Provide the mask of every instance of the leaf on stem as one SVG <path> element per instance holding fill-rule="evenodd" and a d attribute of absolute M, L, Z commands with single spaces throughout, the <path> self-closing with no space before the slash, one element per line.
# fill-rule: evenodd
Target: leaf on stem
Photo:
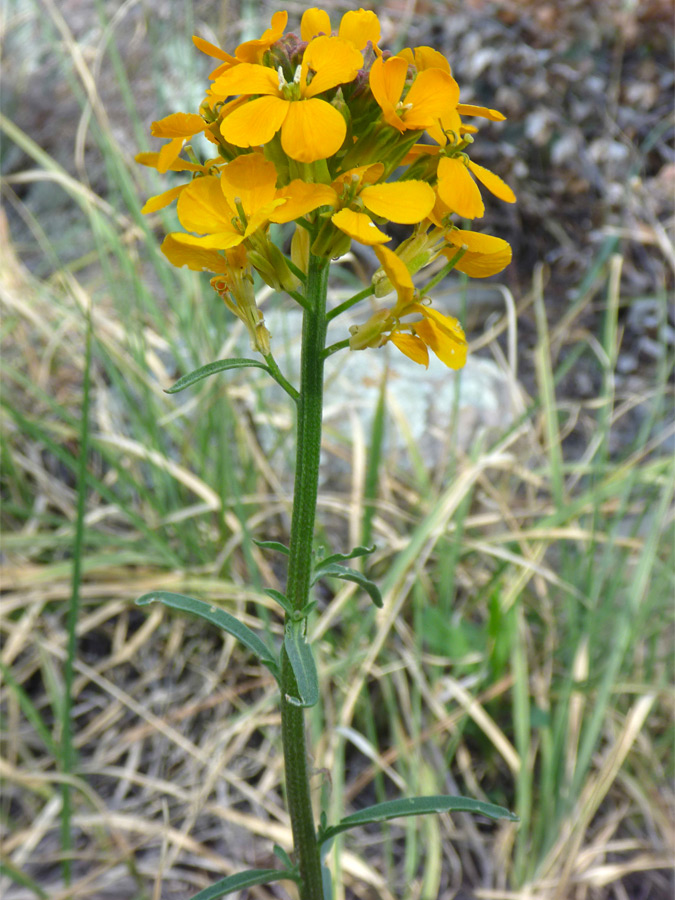
<path fill-rule="evenodd" d="M 262 541 L 253 539 L 253 542 L 262 549 L 278 551 L 287 556 L 291 553 L 288 547 L 280 542 L 274 541 Z"/>
<path fill-rule="evenodd" d="M 165 591 L 155 591 L 144 595 L 135 601 L 137 605 L 142 606 L 155 602 L 160 602 L 171 608 L 190 613 L 201 618 L 222 629 L 237 639 L 260 659 L 263 664 L 270 670 L 277 680 L 279 676 L 277 662 L 275 656 L 258 636 L 249 628 L 227 612 L 215 606 L 194 598 L 179 594 Z"/>
<path fill-rule="evenodd" d="M 358 826 L 384 821 L 395 818 L 446 812 L 466 812 L 478 814 L 494 819 L 505 819 L 512 822 L 519 821 L 518 817 L 503 807 L 470 798 L 455 796 L 438 795 L 434 796 L 407 798 L 382 802 L 345 817 L 336 825 L 320 830 L 318 837 L 320 843 L 330 840 L 340 833 Z"/>
<path fill-rule="evenodd" d="M 372 554 L 376 549 L 375 545 L 371 546 L 358 546 L 354 548 L 346 554 L 340 553 L 334 553 L 316 562 L 315 567 L 317 569 L 326 565 L 345 561 Z"/>
<path fill-rule="evenodd" d="M 288 615 L 293 615 L 293 608 L 287 597 L 281 592 L 275 589 L 267 588 L 263 592 L 266 594 L 281 606 Z"/>
<path fill-rule="evenodd" d="M 302 707 L 310 707 L 316 704 L 319 698 L 319 692 L 317 672 L 312 650 L 306 639 L 304 632 L 305 622 L 301 620 L 288 622 L 285 629 L 284 646 L 289 658 L 296 682 L 299 696 L 295 697 L 287 695 L 286 699 L 291 704 Z"/>
<path fill-rule="evenodd" d="M 314 572 L 312 584 L 324 577 L 333 577 L 355 583 L 368 593 L 373 602 L 378 608 L 382 608 L 383 602 L 379 589 L 373 582 L 364 575 L 356 570 L 334 563 L 323 564 Z"/>
<path fill-rule="evenodd" d="M 192 896 L 189 900 L 215 900 L 235 891 L 254 886 L 285 880 L 292 880 L 297 881 L 298 877 L 296 872 L 287 870 L 283 871 L 272 869 L 256 869 L 241 872 L 221 880 Z"/>
<path fill-rule="evenodd" d="M 172 394 L 177 393 L 185 389 L 214 374 L 231 369 L 250 367 L 255 367 L 263 369 L 271 374 L 269 367 L 264 363 L 254 359 L 242 358 L 234 358 L 232 359 L 216 361 L 203 366 L 180 378 L 172 387 L 165 390 L 165 393 Z"/>

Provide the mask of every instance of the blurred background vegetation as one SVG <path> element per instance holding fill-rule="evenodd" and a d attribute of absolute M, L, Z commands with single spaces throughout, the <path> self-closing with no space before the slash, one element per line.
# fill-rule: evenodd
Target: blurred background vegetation
<path fill-rule="evenodd" d="M 519 196 L 515 208 L 491 202 L 483 228 L 512 242 L 515 260 L 502 276 L 479 283 L 450 278 L 437 289 L 438 307 L 462 316 L 473 351 L 466 370 L 456 376 L 433 363 L 428 373 L 382 352 L 334 356 L 328 384 L 319 538 L 335 551 L 372 539 L 378 549 L 368 566 L 386 598 L 380 614 L 350 585 L 322 595 L 313 625 L 324 682 L 323 712 L 311 715 L 317 803 L 333 818 L 378 800 L 413 793 L 460 793 L 501 803 L 520 814 L 520 826 L 447 815 L 350 833 L 331 854 L 339 899 L 664 898 L 672 896 L 673 353 L 674 195 L 672 8 L 667 0 L 529 2 L 525 0 L 387 0 L 371 4 L 382 19 L 385 47 L 431 44 L 448 55 L 465 101 L 497 107 L 508 120 L 483 126 L 472 157 L 504 176 Z M 0 894 L 8 899 L 179 900 L 239 868 L 274 865 L 273 843 L 289 847 L 290 829 L 283 806 L 275 686 L 229 638 L 159 608 L 137 610 L 133 598 L 156 587 L 194 593 L 280 636 L 280 619 L 261 589 L 284 586 L 279 560 L 249 542 L 287 537 L 293 443 L 291 410 L 256 370 L 214 378 L 179 396 L 162 393 L 177 377 L 213 359 L 248 352 L 245 336 L 202 277 L 170 268 L 157 249 L 175 211 L 143 218 L 141 204 L 171 181 L 133 163 L 135 152 L 154 148 L 148 125 L 173 111 L 196 111 L 212 65 L 190 42 L 194 32 L 228 49 L 261 33 L 276 8 L 288 8 L 292 30 L 306 6 L 242 0 L 5 0 L 3 24 L 0 265 L 2 312 L 2 502 Z M 294 304 L 263 289 L 260 294 L 280 362 L 292 373 L 299 328 Z M 374 268 L 374 259 L 360 249 L 337 266 L 331 290 L 336 303 L 362 287 Z M 292 886 L 250 889 L 255 898 L 289 897 Z M 335 1 L 332 22 L 351 5 Z"/>

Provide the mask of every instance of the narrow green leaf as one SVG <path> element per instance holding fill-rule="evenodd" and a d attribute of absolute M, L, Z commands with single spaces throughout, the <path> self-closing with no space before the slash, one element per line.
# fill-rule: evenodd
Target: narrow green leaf
<path fill-rule="evenodd" d="M 258 885 L 266 884 L 283 880 L 298 880 L 294 872 L 272 869 L 245 870 L 221 880 L 192 896 L 191 900 L 216 900 L 234 891 Z"/>
<path fill-rule="evenodd" d="M 519 821 L 517 816 L 506 809 L 496 805 L 469 798 L 439 795 L 423 797 L 406 798 L 380 803 L 345 817 L 337 825 L 328 827 L 319 834 L 318 839 L 322 843 L 342 832 L 361 825 L 384 821 L 395 818 L 446 812 L 468 812 L 483 815 L 493 819 L 506 819 L 513 822 Z"/>
<path fill-rule="evenodd" d="M 185 389 L 214 374 L 231 369 L 250 367 L 255 367 L 263 369 L 269 372 L 269 367 L 264 363 L 254 359 L 242 358 L 234 358 L 232 359 L 216 361 L 201 367 L 186 375 L 177 380 L 172 387 L 165 390 L 165 393 L 172 394 L 177 393 Z"/>
<path fill-rule="evenodd" d="M 274 655 L 258 636 L 249 628 L 227 612 L 203 601 L 183 595 L 165 591 L 155 591 L 144 595 L 135 601 L 137 605 L 142 606 L 155 602 L 160 602 L 169 607 L 195 615 L 222 629 L 236 638 L 258 657 L 277 678 L 278 668 Z"/>
<path fill-rule="evenodd" d="M 275 589 L 267 588 L 263 591 L 266 594 L 283 608 L 287 614 L 292 615 L 293 613 L 293 608 L 290 602 L 283 593 Z"/>
<path fill-rule="evenodd" d="M 376 549 L 375 545 L 370 546 L 358 546 L 354 548 L 346 554 L 340 553 L 334 553 L 316 562 L 315 567 L 317 570 L 326 565 L 337 563 L 360 557 L 366 556 L 372 554 Z"/>
<path fill-rule="evenodd" d="M 353 569 L 334 563 L 323 565 L 315 571 L 312 581 L 313 584 L 320 579 L 327 576 L 353 582 L 357 584 L 368 593 L 374 603 L 378 608 L 382 608 L 383 604 L 382 598 L 378 587 L 369 579 L 363 574 Z"/>
<path fill-rule="evenodd" d="M 286 545 L 276 541 L 262 541 L 253 539 L 253 542 L 259 547 L 263 549 L 272 550 L 280 552 L 287 556 L 291 553 L 289 549 Z"/>
<path fill-rule="evenodd" d="M 276 843 L 273 847 L 273 853 L 289 871 L 294 871 L 294 865 L 291 859 L 286 850 Z"/>
<path fill-rule="evenodd" d="M 303 621 L 292 621 L 287 623 L 285 631 L 284 646 L 290 661 L 296 681 L 299 697 L 286 696 L 289 703 L 302 707 L 311 707 L 318 702 L 319 695 L 318 680 L 315 662 L 311 648 L 305 637 Z"/>

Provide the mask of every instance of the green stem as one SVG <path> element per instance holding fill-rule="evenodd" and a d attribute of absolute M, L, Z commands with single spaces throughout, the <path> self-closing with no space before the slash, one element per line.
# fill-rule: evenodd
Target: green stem
<path fill-rule="evenodd" d="M 308 602 L 312 562 L 312 550 L 318 487 L 323 399 L 323 353 L 327 329 L 326 300 L 329 260 L 310 255 L 306 291 L 309 308 L 305 310 L 303 322 L 300 395 L 297 400 L 297 451 L 287 590 L 286 594 L 294 610 L 302 609 Z M 301 900 L 324 900 L 320 860 L 311 802 L 303 710 L 287 701 L 286 697 L 298 694 L 291 665 L 286 652 L 282 648 L 281 661 L 281 714 L 287 800 L 302 883 Z"/>

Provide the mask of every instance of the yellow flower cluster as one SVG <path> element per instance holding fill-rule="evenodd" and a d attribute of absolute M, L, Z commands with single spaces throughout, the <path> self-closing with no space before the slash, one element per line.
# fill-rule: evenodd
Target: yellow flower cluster
<path fill-rule="evenodd" d="M 240 44 L 233 55 L 195 36 L 196 48 L 219 61 L 198 114 L 176 113 L 152 124 L 152 135 L 167 141 L 158 153 L 139 153 L 136 161 L 159 170 L 185 172 L 190 180 L 148 200 L 142 211 L 155 212 L 177 199 L 177 216 L 185 231 L 169 234 L 161 247 L 172 264 L 215 274 L 212 285 L 247 326 L 254 349 L 269 354 L 269 338 L 252 292 L 252 270 L 277 290 L 295 291 L 307 269 L 310 254 L 334 259 L 347 252 L 353 240 L 373 247 L 382 267 L 373 278 L 373 293 L 379 297 L 396 290 L 395 306 L 378 310 L 364 325 L 351 327 L 350 349 L 357 350 L 391 343 L 412 360 L 427 365 L 429 348 L 452 369 L 464 365 L 467 343 L 459 322 L 434 310 L 413 286 L 412 275 L 443 254 L 459 272 L 479 278 L 500 272 L 512 259 L 506 240 L 459 228 L 455 219 L 476 219 L 485 213 L 478 183 L 504 202 L 515 202 L 514 193 L 498 176 L 470 160 L 467 151 L 478 128 L 463 121 L 464 116 L 499 121 L 505 117 L 493 109 L 459 103 L 459 88 L 443 55 L 430 47 L 408 48 L 393 56 L 379 47 L 381 28 L 376 14 L 362 9 L 345 13 L 335 33 L 327 12 L 314 7 L 302 15 L 300 35 L 286 34 L 287 12 L 276 12 L 262 38 Z M 289 260 L 269 239 L 270 223 L 296 223 Z M 387 222 L 413 226 L 412 235 L 394 251 L 388 248 Z M 213 157 L 200 164 L 187 141 L 201 133 L 214 147 Z"/>

